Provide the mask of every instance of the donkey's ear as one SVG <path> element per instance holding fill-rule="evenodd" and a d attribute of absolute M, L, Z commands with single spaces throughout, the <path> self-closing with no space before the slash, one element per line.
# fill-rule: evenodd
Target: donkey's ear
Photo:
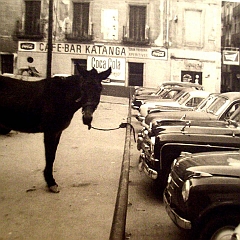
<path fill-rule="evenodd" d="M 111 73 L 112 71 L 111 66 L 108 70 L 101 72 L 98 74 L 98 79 L 101 81 L 108 78 L 108 77 Z"/>

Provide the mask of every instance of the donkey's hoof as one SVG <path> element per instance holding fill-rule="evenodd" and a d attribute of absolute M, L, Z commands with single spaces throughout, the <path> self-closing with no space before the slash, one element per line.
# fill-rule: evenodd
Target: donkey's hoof
<path fill-rule="evenodd" d="M 50 192 L 57 193 L 59 193 L 60 192 L 58 188 L 58 185 L 54 185 L 49 187 Z"/>

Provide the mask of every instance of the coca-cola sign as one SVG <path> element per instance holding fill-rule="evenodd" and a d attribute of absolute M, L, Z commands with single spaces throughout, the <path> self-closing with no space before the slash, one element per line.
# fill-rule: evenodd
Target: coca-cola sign
<path fill-rule="evenodd" d="M 163 60 L 167 60 L 167 50 L 168 49 L 155 47 L 151 48 L 151 52 L 149 53 L 151 53 L 151 57 L 157 59 L 155 58 Z"/>
<path fill-rule="evenodd" d="M 25 43 L 21 43 L 20 45 L 20 49 L 23 50 L 28 50 L 26 51 L 34 50 L 35 46 L 35 44 L 33 43 L 23 42 Z"/>
<path fill-rule="evenodd" d="M 159 50 L 153 50 L 152 52 L 152 56 L 155 57 L 165 57 L 166 54 L 165 51 Z"/>

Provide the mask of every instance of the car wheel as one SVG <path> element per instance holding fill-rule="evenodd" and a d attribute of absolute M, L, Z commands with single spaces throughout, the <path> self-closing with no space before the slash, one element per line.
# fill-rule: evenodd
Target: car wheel
<path fill-rule="evenodd" d="M 199 240 L 207 240 L 205 239 L 214 240 L 220 240 L 231 239 L 231 235 L 233 234 L 234 230 L 238 225 L 240 222 L 240 214 L 230 212 L 224 215 L 216 215 L 208 221 L 208 219 L 205 219 L 206 223 L 201 231 L 199 235 Z"/>

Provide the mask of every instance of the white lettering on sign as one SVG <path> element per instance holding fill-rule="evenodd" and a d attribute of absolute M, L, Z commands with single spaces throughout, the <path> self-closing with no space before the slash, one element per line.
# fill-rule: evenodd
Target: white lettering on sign
<path fill-rule="evenodd" d="M 126 62 L 125 58 L 104 57 L 93 56 L 89 56 L 87 60 L 87 68 L 90 69 L 94 68 L 98 71 L 100 72 L 106 70 L 110 67 L 112 68 L 112 72 L 109 78 L 117 80 L 125 80 L 125 68 Z"/>
<path fill-rule="evenodd" d="M 148 56 L 148 48 L 143 48 L 133 47 L 129 47 L 129 57 L 142 58 L 147 58 Z"/>

